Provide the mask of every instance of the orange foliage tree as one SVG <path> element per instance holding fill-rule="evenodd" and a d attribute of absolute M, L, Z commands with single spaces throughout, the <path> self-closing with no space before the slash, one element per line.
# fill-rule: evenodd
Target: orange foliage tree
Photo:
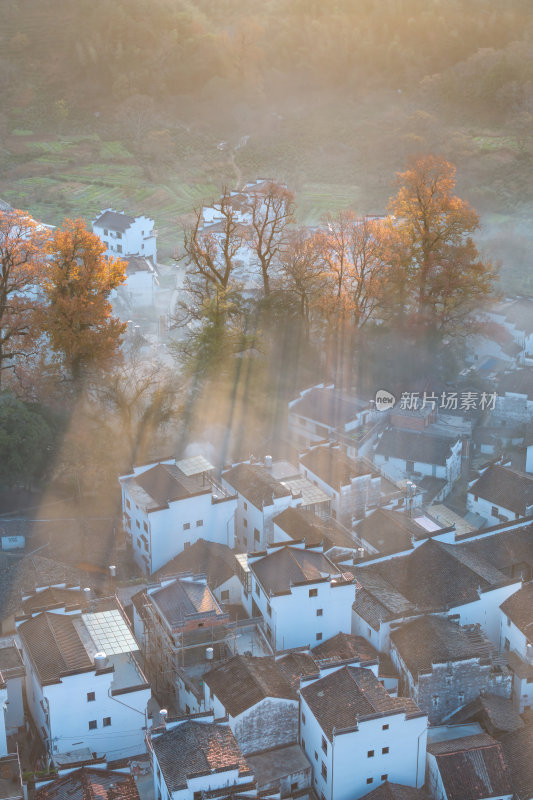
<path fill-rule="evenodd" d="M 125 281 L 126 261 L 104 257 L 105 247 L 97 236 L 87 230 L 83 219 L 71 220 L 66 218 L 63 228 L 56 229 L 50 237 L 47 248 L 49 263 L 44 282 L 44 291 L 48 306 L 42 318 L 43 328 L 49 338 L 52 349 L 60 355 L 74 382 L 79 385 L 87 368 L 93 366 L 104 366 L 117 356 L 121 338 L 127 326 L 111 315 L 110 292 Z"/>
<path fill-rule="evenodd" d="M 47 234 L 46 229 L 36 223 L 26 212 L 10 209 L 6 211 L 0 210 L 0 386 L 3 369 L 14 367 L 17 362 L 30 355 L 35 339 L 35 309 L 38 304 L 38 287 L 41 282 L 44 266 L 43 249 Z"/>

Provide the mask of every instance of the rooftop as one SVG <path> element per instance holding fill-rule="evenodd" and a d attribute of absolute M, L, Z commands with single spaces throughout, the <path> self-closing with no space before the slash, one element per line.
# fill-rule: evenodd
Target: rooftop
<path fill-rule="evenodd" d="M 529 400 L 533 400 L 533 370 L 529 369 L 522 369 L 513 371 L 502 376 L 498 383 L 498 395 L 509 394 L 514 394 L 525 395 Z"/>
<path fill-rule="evenodd" d="M 191 572 L 197 575 L 205 575 L 209 586 L 215 588 L 230 579 L 237 572 L 237 563 L 234 554 L 228 546 L 200 538 L 154 574 L 151 578 L 158 580 L 166 576 L 174 576 L 180 573 Z"/>
<path fill-rule="evenodd" d="M 290 412 L 307 418 L 332 428 L 343 427 L 357 418 L 357 414 L 368 407 L 368 403 L 345 394 L 332 388 L 312 388 L 303 397 L 292 404 L 290 408 Z"/>
<path fill-rule="evenodd" d="M 494 504 L 510 510 L 514 513 L 524 517 L 527 512 L 527 508 L 533 506 L 533 476 L 498 465 L 491 465 L 469 489 L 469 494 L 480 497 Z"/>
<path fill-rule="evenodd" d="M 311 771 L 311 765 L 301 748 L 298 744 L 290 744 L 270 749 L 253 755 L 247 755 L 247 761 L 256 779 L 258 790 L 278 784 L 281 779 L 305 771 Z"/>
<path fill-rule="evenodd" d="M 362 476 L 372 474 L 372 470 L 361 462 L 356 462 L 346 456 L 339 448 L 328 446 L 319 446 L 300 456 L 300 462 L 303 467 L 308 469 L 329 486 L 339 491 L 342 486 L 350 485 L 352 480 Z"/>
<path fill-rule="evenodd" d="M 511 732 L 501 737 L 501 742 L 506 761 L 511 772 L 514 791 L 518 800 L 529 800 L 533 795 L 533 760 L 531 756 L 533 752 L 533 726 L 529 725 L 521 729 Z"/>
<path fill-rule="evenodd" d="M 5 645 L 0 647 L 0 675 L 4 680 L 25 675 L 25 669 L 21 654 L 14 641 L 11 645 Z"/>
<path fill-rule="evenodd" d="M 257 657 L 237 655 L 223 664 L 204 674 L 203 679 L 210 689 L 212 694 L 218 698 L 230 716 L 235 717 L 268 697 L 281 698 L 297 701 L 297 691 L 279 668 L 274 657 Z"/>
<path fill-rule="evenodd" d="M 479 720 L 485 729 L 500 734 L 523 728 L 524 723 L 510 698 L 492 694 L 480 695 L 456 712 L 447 720 L 449 724 L 457 724 L 474 720 Z"/>
<path fill-rule="evenodd" d="M 445 466 L 448 458 L 451 456 L 452 446 L 456 443 L 457 439 L 448 439 L 444 437 L 395 429 L 388 429 L 383 434 L 374 452 L 379 455 L 384 455 L 404 461 L 408 461 Z"/>
<path fill-rule="evenodd" d="M 239 776 L 253 775 L 229 727 L 208 723 L 187 721 L 152 739 L 152 745 L 168 789 L 170 793 L 186 788 L 188 779 L 198 776 L 238 769 Z"/>
<path fill-rule="evenodd" d="M 464 800 L 466 796 L 471 800 L 486 800 L 486 798 L 500 798 L 504 795 L 512 795 L 511 776 L 504 755 L 502 745 L 487 734 L 480 734 L 457 739 L 428 743 L 427 752 L 435 756 L 440 774 L 448 800 Z"/>
<path fill-rule="evenodd" d="M 291 490 L 273 477 L 264 465 L 243 463 L 235 466 L 223 473 L 223 479 L 248 501 L 253 504 L 256 508 L 261 509 L 266 505 L 271 505 L 275 498 L 291 496 Z"/>
<path fill-rule="evenodd" d="M 119 212 L 110 209 L 103 212 L 94 220 L 93 224 L 99 227 L 106 228 L 116 231 L 124 232 L 135 222 L 135 218 Z"/>
<path fill-rule="evenodd" d="M 290 593 L 291 587 L 295 585 L 315 582 L 339 575 L 339 568 L 320 552 L 287 546 L 275 550 L 268 555 L 250 563 L 250 568 L 267 594 L 277 594 Z"/>
<path fill-rule="evenodd" d="M 411 673 L 415 678 L 418 674 L 431 672 L 432 665 L 478 658 L 484 661 L 490 660 L 494 647 L 476 626 L 462 626 L 443 617 L 433 616 L 425 616 L 405 623 L 391 633 L 391 640 Z"/>
<path fill-rule="evenodd" d="M 0 570 L 0 606 L 2 619 L 20 610 L 22 605 L 22 598 L 35 592 L 36 588 L 63 585 L 68 585 L 78 588 L 84 585 L 83 573 L 79 570 L 50 558 L 35 555 L 21 556 L 15 556 L 9 555 L 2 564 Z"/>
<path fill-rule="evenodd" d="M 364 662 L 374 661 L 378 659 L 379 653 L 364 637 L 351 634 L 339 633 L 334 636 L 324 641 L 312 648 L 312 652 L 313 656 L 321 665 L 346 661 L 350 659 L 357 660 Z"/>
<path fill-rule="evenodd" d="M 502 603 L 500 607 L 504 612 L 526 637 L 529 641 L 533 640 L 533 581 L 523 585 L 521 589 L 509 597 Z"/>
<path fill-rule="evenodd" d="M 429 797 L 424 790 L 408 786 L 385 781 L 385 782 L 361 798 L 361 800 L 429 800 Z"/>
<path fill-rule="evenodd" d="M 223 617 L 223 612 L 208 587 L 203 581 L 187 580 L 176 578 L 154 591 L 149 592 L 149 597 L 157 606 L 167 621 L 170 627 L 175 628 L 183 627 L 192 618 L 196 618 L 200 615 L 210 618 Z"/>
<path fill-rule="evenodd" d="M 35 800 L 97 800 L 139 800 L 139 794 L 135 780 L 132 775 L 118 772 L 87 767 L 82 767 L 47 784 L 35 792 Z"/>
<path fill-rule="evenodd" d="M 399 552 L 407 551 L 413 549 L 413 539 L 417 540 L 426 539 L 443 531 L 438 525 L 432 526 L 423 523 L 425 518 L 420 516 L 420 521 L 409 517 L 406 513 L 387 509 L 378 508 L 355 526 L 354 531 L 359 538 L 365 541 L 381 555 L 388 555 Z"/>
<path fill-rule="evenodd" d="M 345 666 L 303 688 L 301 694 L 329 740 L 332 741 L 333 730 L 356 727 L 359 722 L 376 714 L 388 714 L 405 713 L 409 716 L 421 714 L 420 710 L 410 698 L 397 698 L 390 695 L 371 670 L 360 667 Z"/>
<path fill-rule="evenodd" d="M 273 518 L 274 523 L 279 526 L 282 530 L 294 540 L 304 540 L 307 547 L 315 547 L 324 544 L 324 549 L 327 550 L 334 546 L 351 549 L 357 545 L 350 533 L 334 519 L 320 517 L 313 512 L 305 509 L 289 507 Z"/>

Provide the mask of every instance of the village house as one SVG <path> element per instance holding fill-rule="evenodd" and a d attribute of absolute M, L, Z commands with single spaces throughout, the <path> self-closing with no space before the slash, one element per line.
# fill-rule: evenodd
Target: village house
<path fill-rule="evenodd" d="M 6 735 L 16 734 L 24 725 L 24 715 L 23 694 L 26 672 L 21 653 L 14 640 L 11 644 L 6 644 L 0 647 L 0 675 L 5 688 L 6 696 L 3 703 L 0 702 L 0 709 L 4 704 L 5 714 L 0 716 L 5 726 Z"/>
<path fill-rule="evenodd" d="M 251 592 L 246 596 L 243 592 L 243 603 L 252 617 L 262 615 L 267 636 L 275 650 L 309 646 L 328 638 L 339 632 L 351 632 L 351 608 L 355 595 L 354 577 L 350 572 L 341 573 L 338 567 L 319 550 L 306 549 L 303 543 L 290 546 L 274 546 L 265 553 L 257 553 L 247 558 L 252 580 Z"/>
<path fill-rule="evenodd" d="M 380 653 L 363 637 L 345 633 L 339 633 L 311 649 L 311 654 L 321 671 L 334 666 L 352 665 L 365 666 L 372 664 L 378 664 L 377 677 L 390 694 L 394 696 L 398 694 L 398 674 L 389 656 L 384 653 Z"/>
<path fill-rule="evenodd" d="M 403 624 L 391 632 L 391 657 L 401 676 L 399 690 L 401 694 L 408 694 L 420 708 L 426 712 L 431 725 L 438 724 L 481 694 L 490 693 L 509 698 L 511 693 L 511 675 L 502 659 L 498 658 L 496 647 L 483 634 L 478 626 L 462 626 L 445 617 L 435 616 L 424 616 Z"/>
<path fill-rule="evenodd" d="M 513 677 L 512 697 L 515 708 L 521 713 L 533 707 L 533 582 L 525 584 L 501 604 L 501 621 L 500 646 L 506 655 Z"/>
<path fill-rule="evenodd" d="M 427 751 L 428 789 L 433 800 L 513 800 L 513 791 L 510 773 L 501 744 L 484 732 L 476 735 L 427 743 Z"/>
<path fill-rule="evenodd" d="M 498 382 L 495 408 L 492 416 L 500 428 L 512 427 L 518 424 L 525 425 L 533 419 L 533 369 L 525 368 L 503 375 Z M 502 430 L 503 435 L 506 430 Z"/>
<path fill-rule="evenodd" d="M 408 553 L 429 539 L 450 543 L 454 541 L 455 530 L 454 526 L 443 526 L 430 515 L 421 511 L 414 516 L 402 511 L 384 508 L 379 508 L 374 510 L 367 516 L 355 525 L 353 533 L 360 547 L 364 549 L 366 558 L 375 558 L 388 557 Z"/>
<path fill-rule="evenodd" d="M 97 796 L 99 800 L 139 800 L 139 793 L 135 779 L 133 775 L 107 769 L 83 766 L 60 776 L 37 789 L 35 793 L 35 800 L 63 800 L 67 797 L 71 800 L 94 800 Z"/>
<path fill-rule="evenodd" d="M 404 621 L 427 614 L 453 614 L 462 625 L 479 624 L 492 642 L 498 645 L 500 634 L 497 609 L 501 603 L 522 585 L 520 578 L 509 577 L 469 544 L 447 544 L 429 539 L 409 554 L 357 567 L 355 573 L 357 581 L 356 598 L 353 607 L 352 632 L 364 636 L 380 651 L 389 652 L 391 628 Z"/>
<path fill-rule="evenodd" d="M 243 754 L 247 754 L 297 742 L 298 737 L 299 705 L 297 689 L 280 670 L 274 657 L 257 657 L 237 655 L 203 675 L 206 709 L 213 710 L 216 719 L 226 718 Z"/>
<path fill-rule="evenodd" d="M 533 800 L 533 774 L 531 754 L 533 750 L 533 725 L 526 725 L 522 729 L 518 729 L 501 737 L 501 743 L 507 765 L 511 772 L 511 779 L 515 800 Z"/>
<path fill-rule="evenodd" d="M 514 707 L 511 698 L 489 693 L 479 695 L 448 718 L 447 722 L 450 726 L 472 723 L 479 723 L 486 732 L 495 738 L 499 738 L 507 733 L 524 728 L 525 724 L 517 711 Z"/>
<path fill-rule="evenodd" d="M 479 515 L 490 525 L 496 525 L 533 514 L 533 476 L 496 464 L 491 464 L 481 471 L 480 477 L 469 485 L 467 497 L 467 506 L 469 510 Z"/>
<path fill-rule="evenodd" d="M 523 297 L 507 298 L 492 308 L 490 312 L 492 319 L 511 335 L 518 348 L 516 356 L 522 363 L 533 364 L 533 297 L 524 296 Z"/>
<path fill-rule="evenodd" d="M 136 659 L 138 646 L 118 605 L 111 600 L 99 602 L 79 614 L 67 614 L 45 611 L 19 624 L 18 630 L 26 672 L 26 694 L 28 707 L 37 730 L 47 751 L 52 758 L 57 754 L 77 748 L 88 748 L 99 756 L 104 755 L 115 759 L 137 755 L 145 751 L 144 732 L 146 725 L 147 704 L 151 696 L 150 686 Z"/>
<path fill-rule="evenodd" d="M 334 800 L 358 800 L 373 786 L 389 781 L 420 788 L 424 782 L 427 718 L 410 698 L 392 698 L 370 668 L 345 666 L 302 688 L 300 714 L 300 743 L 313 767 L 313 784 L 317 796 Z"/>
<path fill-rule="evenodd" d="M 236 496 L 227 491 L 215 480 L 213 467 L 202 455 L 180 460 L 166 459 L 133 468 L 132 474 L 119 477 L 122 491 L 123 526 L 137 565 L 147 576 L 157 571 L 199 538 L 224 544 L 232 548 L 234 543 L 233 519 L 237 504 Z"/>
<path fill-rule="evenodd" d="M 302 474 L 326 493 L 331 498 L 331 516 L 351 531 L 353 520 L 364 516 L 367 508 L 377 505 L 380 498 L 381 476 L 361 461 L 353 461 L 336 445 L 316 446 L 299 456 L 300 468 Z"/>
<path fill-rule="evenodd" d="M 197 800 L 202 797 L 223 798 L 240 793 L 246 796 L 255 796 L 255 782 L 253 774 L 242 753 L 229 726 L 213 723 L 211 716 L 189 720 L 179 720 L 167 726 L 166 730 L 153 730 L 150 737 L 154 782 L 154 795 L 157 800 Z"/>
<path fill-rule="evenodd" d="M 301 392 L 299 397 L 289 402 L 289 432 L 294 442 L 300 449 L 308 447 L 313 444 L 327 440 L 337 432 L 348 434 L 362 428 L 372 420 L 372 406 L 367 400 L 362 400 L 335 389 L 334 384 L 319 384 Z"/>
<path fill-rule="evenodd" d="M 309 800 L 315 797 L 312 791 L 312 769 L 309 761 L 298 744 L 289 744 L 268 749 L 259 753 L 247 755 L 246 760 L 253 772 L 256 781 L 258 793 L 264 793 L 270 795 L 279 793 L 280 800 L 293 796 Z M 309 789 L 308 793 L 304 792 L 305 789 Z"/>
<path fill-rule="evenodd" d="M 409 479 L 426 493 L 426 502 L 433 501 L 437 502 L 445 498 L 461 474 L 461 470 L 463 443 L 461 438 L 450 438 L 393 428 L 384 431 L 374 451 L 374 463 L 386 477 L 393 481 Z"/>
<path fill-rule="evenodd" d="M 359 556 L 359 544 L 355 539 L 351 532 L 334 519 L 321 517 L 306 509 L 289 507 L 273 518 L 273 535 L 274 543 L 305 543 L 306 547 L 315 548 L 320 547 L 328 558 L 338 564 L 353 562 Z"/>
<path fill-rule="evenodd" d="M 116 291 L 117 295 L 125 300 L 130 309 L 151 306 L 154 304 L 155 292 L 159 285 L 159 272 L 152 259 L 143 256 L 131 255 L 126 260 L 127 264 L 126 269 L 126 279 L 124 283 L 118 287 Z"/>
<path fill-rule="evenodd" d="M 155 264 L 157 260 L 157 252 L 156 239 L 157 233 L 154 229 L 154 220 L 144 216 L 133 217 L 109 208 L 102 211 L 92 222 L 92 230 L 101 240 L 106 247 L 105 256 L 122 257 L 137 256 L 151 258 Z"/>

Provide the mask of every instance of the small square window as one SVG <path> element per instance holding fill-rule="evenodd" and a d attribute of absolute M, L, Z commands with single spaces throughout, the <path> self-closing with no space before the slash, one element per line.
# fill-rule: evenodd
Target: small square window
<path fill-rule="evenodd" d="M 89 730 L 92 730 L 97 729 L 97 720 L 90 720 L 88 724 Z"/>
<path fill-rule="evenodd" d="M 373 778 L 367 778 L 366 783 L 368 784 L 372 784 L 373 782 Z"/>
<path fill-rule="evenodd" d="M 191 526 L 189 522 L 183 524 L 183 530 L 189 530 Z"/>
<path fill-rule="evenodd" d="M 387 781 L 388 779 L 388 774 L 384 774 L 380 776 L 382 781 Z"/>
<path fill-rule="evenodd" d="M 387 746 L 382 748 L 382 754 L 388 754 L 389 752 L 389 747 Z"/>
<path fill-rule="evenodd" d="M 317 641 L 321 641 L 323 637 L 323 636 L 322 632 L 318 632 L 320 633 L 316 633 L 316 639 Z"/>
<path fill-rule="evenodd" d="M 243 527 L 246 528 L 248 527 L 248 523 L 247 519 L 243 519 Z"/>
<path fill-rule="evenodd" d="M 315 588 L 309 590 L 309 597 L 317 597 L 318 593 L 318 590 Z"/>
<path fill-rule="evenodd" d="M 87 695 L 87 702 L 95 701 L 95 692 L 88 692 Z"/>
<path fill-rule="evenodd" d="M 107 717 L 103 718 L 103 727 L 106 727 L 111 726 L 111 717 Z"/>
<path fill-rule="evenodd" d="M 316 761 L 318 761 L 318 754 L 316 750 L 314 753 L 315 762 Z"/>
<path fill-rule="evenodd" d="M 148 526 L 146 522 L 143 522 L 143 525 L 145 532 L 148 532 Z"/>
<path fill-rule="evenodd" d="M 244 510 L 247 510 L 248 506 L 247 507 L 247 502 L 244 502 Z"/>
<path fill-rule="evenodd" d="M 383 724 L 382 726 L 382 730 L 389 730 L 389 724 Z"/>
<path fill-rule="evenodd" d="M 374 757 L 374 750 L 369 750 L 367 753 L 367 757 L 369 758 Z"/>
<path fill-rule="evenodd" d="M 229 601 L 230 597 L 230 593 L 229 590 L 225 590 L 221 592 L 221 602 L 225 602 Z"/>
<path fill-rule="evenodd" d="M 327 742 L 324 736 L 322 736 L 322 739 L 321 744 L 323 752 L 327 754 Z"/>
<path fill-rule="evenodd" d="M 322 763 L 321 768 L 322 779 L 327 780 L 327 768 L 323 761 Z"/>
<path fill-rule="evenodd" d="M 323 616 L 323 609 L 317 609 L 316 614 L 317 617 Z"/>
<path fill-rule="evenodd" d="M 304 714 L 302 711 L 302 724 L 305 724 L 306 722 L 305 712 Z"/>
<path fill-rule="evenodd" d="M 197 520 L 196 523 L 196 527 L 202 527 L 203 525 L 203 520 Z"/>

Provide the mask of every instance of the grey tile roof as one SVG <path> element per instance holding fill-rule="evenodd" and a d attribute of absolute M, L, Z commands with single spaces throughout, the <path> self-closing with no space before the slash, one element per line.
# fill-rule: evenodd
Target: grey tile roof
<path fill-rule="evenodd" d="M 280 670 L 273 656 L 259 657 L 236 655 L 223 664 L 204 674 L 203 679 L 210 689 L 212 694 L 218 698 L 231 717 L 235 717 L 268 697 L 281 698 L 297 701 L 297 694 L 295 686 L 290 683 L 286 675 Z"/>
<path fill-rule="evenodd" d="M 94 664 L 92 659 L 89 655 L 74 623 L 73 617 L 68 615 L 45 612 L 21 624 L 18 629 L 23 648 L 27 651 L 34 666 L 38 677 L 42 685 L 59 682 L 60 678 L 67 673 L 87 671 L 94 669 Z"/>
<path fill-rule="evenodd" d="M 375 453 L 404 461 L 408 461 L 445 466 L 447 461 L 451 454 L 451 449 L 457 440 L 421 433 L 392 429 L 388 429 L 383 434 L 376 448 Z"/>
<path fill-rule="evenodd" d="M 533 525 L 529 524 L 514 530 L 505 531 L 489 536 L 482 536 L 460 544 L 460 551 L 472 554 L 490 563 L 497 569 L 507 574 L 511 575 L 514 567 L 525 564 L 533 568 Z"/>
<path fill-rule="evenodd" d="M 214 772 L 224 772 L 238 768 L 240 776 L 253 775 L 229 727 L 213 724 L 187 721 L 167 731 L 160 736 L 152 739 L 152 745 L 168 789 L 170 793 L 187 787 L 187 779 L 202 775 L 208 775 Z"/>
<path fill-rule="evenodd" d="M 385 781 L 385 782 L 367 794 L 363 795 L 361 800 L 429 800 L 429 795 L 423 790 L 408 786 Z"/>
<path fill-rule="evenodd" d="M 265 466 L 257 464 L 239 464 L 223 473 L 224 480 L 234 488 L 237 492 L 258 509 L 262 509 L 266 505 L 272 505 L 274 498 L 287 497 L 291 496 L 291 491 L 279 481 L 273 478 Z"/>
<path fill-rule="evenodd" d="M 529 641 L 533 641 L 533 581 L 523 585 L 521 589 L 512 595 L 503 602 L 500 607 L 503 611 L 526 637 Z"/>
<path fill-rule="evenodd" d="M 158 607 L 171 627 L 180 627 L 186 624 L 190 618 L 195 618 L 199 615 L 203 615 L 207 618 L 223 617 L 223 613 L 208 586 L 202 583 L 176 579 L 167 585 L 154 591 L 149 595 Z"/>
<path fill-rule="evenodd" d="M 191 493 L 179 479 L 180 470 L 175 466 L 168 464 L 159 464 L 149 469 L 135 477 L 135 481 L 149 496 L 155 500 L 159 507 L 167 507 L 170 502 L 180 500 L 190 496 Z"/>
<path fill-rule="evenodd" d="M 303 688 L 301 694 L 329 740 L 332 740 L 333 730 L 353 727 L 365 718 L 377 713 L 391 714 L 404 712 L 409 715 L 421 714 L 420 710 L 410 698 L 399 698 L 391 696 L 370 669 L 346 666 Z"/>
<path fill-rule="evenodd" d="M 528 725 L 522 729 L 517 730 L 502 736 L 500 740 L 502 745 L 506 761 L 511 771 L 513 787 L 518 800 L 530 800 L 533 795 L 533 726 Z"/>
<path fill-rule="evenodd" d="M 504 756 L 502 745 L 486 734 L 479 735 L 452 740 L 430 743 L 427 747 L 428 752 L 435 756 L 440 774 L 448 800 L 486 800 L 486 798 L 500 798 L 504 795 L 512 795 L 511 775 Z"/>
<path fill-rule="evenodd" d="M 368 402 L 347 395 L 335 389 L 316 388 L 311 390 L 302 398 L 292 405 L 289 412 L 305 417 L 332 428 L 342 426 L 355 420 L 358 413 L 368 407 Z"/>
<path fill-rule="evenodd" d="M 379 655 L 377 650 L 364 637 L 351 634 L 339 633 L 334 636 L 324 641 L 312 648 L 312 653 L 314 658 L 321 663 L 323 662 L 332 663 L 346 661 L 349 659 L 358 659 L 362 662 L 367 662 L 377 660 Z"/>
<path fill-rule="evenodd" d="M 510 698 L 492 694 L 485 694 L 477 697 L 446 720 L 448 724 L 459 724 L 472 721 L 479 721 L 490 735 L 507 733 L 524 727 L 524 723 Z"/>
<path fill-rule="evenodd" d="M 79 607 L 83 599 L 83 590 L 72 590 L 54 587 L 49 587 L 33 594 L 22 602 L 22 612 L 25 614 L 31 614 L 39 611 L 50 610 L 54 607 Z"/>
<path fill-rule="evenodd" d="M 469 494 L 480 497 L 495 505 L 500 506 L 522 516 L 526 516 L 526 508 L 533 505 L 533 476 L 504 467 L 496 465 L 489 466 L 476 482 L 469 488 Z"/>
<path fill-rule="evenodd" d="M 77 569 L 53 559 L 40 556 L 33 555 L 18 557 L 10 556 L 0 560 L 0 608 L 3 619 L 21 609 L 22 596 L 33 593 L 37 587 L 45 587 L 65 583 L 69 585 L 79 587 L 85 585 L 83 573 Z"/>
<path fill-rule="evenodd" d="M 94 224 L 100 227 L 105 228 L 124 233 L 135 221 L 135 218 L 119 212 L 108 210 L 95 219 Z"/>
<path fill-rule="evenodd" d="M 344 486 L 350 485 L 352 479 L 372 474 L 373 470 L 361 462 L 357 462 L 347 457 L 340 448 L 329 446 L 319 446 L 300 456 L 300 462 L 303 467 L 308 469 L 329 486 L 338 491 Z"/>
<path fill-rule="evenodd" d="M 208 541 L 200 538 L 151 576 L 155 581 L 164 577 L 186 572 L 191 572 L 197 575 L 205 574 L 210 587 L 215 588 L 230 579 L 237 572 L 237 563 L 234 554 L 227 545 Z"/>
<path fill-rule="evenodd" d="M 256 778 L 258 791 L 264 788 L 272 788 L 272 784 L 277 783 L 282 779 L 298 773 L 311 771 L 311 765 L 298 743 L 274 748 L 245 757 Z"/>
<path fill-rule="evenodd" d="M 352 548 L 356 546 L 353 536 L 337 522 L 331 518 L 325 519 L 306 509 L 289 507 L 273 518 L 274 523 L 280 527 L 285 533 L 295 540 L 305 539 L 306 546 L 311 547 L 320 546 L 323 542 L 326 549 L 336 546 L 346 548 Z"/>
<path fill-rule="evenodd" d="M 15 677 L 21 676 L 25 674 L 25 669 L 21 654 L 17 646 L 13 642 L 13 644 L 0 647 L 0 672 L 2 677 L 6 680 Z"/>
<path fill-rule="evenodd" d="M 35 800 L 97 800 L 139 800 L 139 794 L 135 780 L 132 775 L 106 770 L 83 767 L 53 781 L 35 792 Z"/>
<path fill-rule="evenodd" d="M 405 623 L 391 633 L 391 640 L 416 681 L 418 674 L 431 672 L 432 665 L 478 658 L 483 662 L 489 660 L 495 647 L 475 626 L 462 626 L 443 617 L 433 616 L 423 616 Z"/>
<path fill-rule="evenodd" d="M 276 662 L 278 670 L 283 674 L 288 681 L 289 685 L 299 687 L 301 677 L 316 675 L 319 673 L 319 667 L 312 654 L 308 652 L 292 652 L 278 658 Z"/>
<path fill-rule="evenodd" d="M 250 568 L 267 594 L 273 594 L 288 593 L 292 585 L 321 581 L 326 576 L 339 574 L 339 568 L 325 557 L 322 553 L 288 546 L 280 548 L 266 556 L 250 563 Z"/>
<path fill-rule="evenodd" d="M 498 383 L 498 395 L 509 393 L 523 395 L 527 396 L 529 400 L 533 400 L 533 369 L 523 369 L 511 372 L 502 376 Z"/>
<path fill-rule="evenodd" d="M 382 555 L 386 555 L 409 550 L 413 548 L 412 538 L 417 539 L 428 539 L 432 534 L 405 513 L 384 509 L 377 509 L 355 526 L 354 531 L 357 536 L 365 540 Z"/>

